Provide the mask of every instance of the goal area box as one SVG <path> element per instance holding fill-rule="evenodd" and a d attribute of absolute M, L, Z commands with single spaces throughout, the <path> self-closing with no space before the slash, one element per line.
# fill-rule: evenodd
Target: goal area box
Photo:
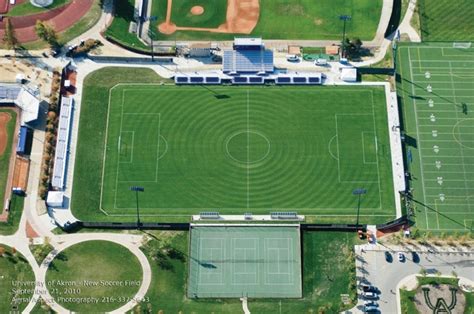
<path fill-rule="evenodd" d="M 302 292 L 300 231 L 298 226 L 195 226 L 191 226 L 190 257 L 190 268 L 188 282 L 188 298 L 238 298 L 242 297 L 259 298 L 302 298 Z"/>

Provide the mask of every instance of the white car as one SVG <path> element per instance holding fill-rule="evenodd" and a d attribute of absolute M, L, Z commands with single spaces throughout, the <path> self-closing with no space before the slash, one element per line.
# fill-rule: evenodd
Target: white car
<path fill-rule="evenodd" d="M 299 62 L 300 60 L 300 58 L 296 55 L 287 55 L 286 57 L 287 61 L 292 62 Z"/>
<path fill-rule="evenodd" d="M 402 252 L 398 252 L 397 257 L 398 255 L 398 259 L 400 262 L 404 262 L 405 260 L 405 256 Z"/>
<path fill-rule="evenodd" d="M 320 66 L 326 66 L 328 64 L 327 60 L 322 58 L 318 58 L 315 62 L 315 65 Z"/>
<path fill-rule="evenodd" d="M 378 297 L 378 295 L 376 293 L 372 292 L 365 292 L 363 295 L 365 299 L 377 299 Z"/>

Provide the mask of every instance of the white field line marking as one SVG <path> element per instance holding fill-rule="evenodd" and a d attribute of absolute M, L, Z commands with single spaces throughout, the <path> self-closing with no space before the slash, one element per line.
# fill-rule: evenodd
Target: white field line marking
<path fill-rule="evenodd" d="M 250 116 L 249 107 L 250 106 L 249 99 L 249 91 L 247 88 L 247 208 L 249 208 L 250 198 L 250 164 L 249 166 L 250 158 L 250 119 L 249 114 Z"/>
<path fill-rule="evenodd" d="M 381 196 L 382 192 L 381 187 L 381 183 L 379 166 L 379 162 L 378 153 L 376 155 L 376 163 L 378 187 L 379 188 L 378 192 L 379 196 L 379 207 L 381 210 L 382 206 L 382 200 Z M 375 136 L 375 139 L 376 151 L 378 151 L 377 144 L 377 133 L 375 115 L 373 92 L 371 92 L 372 115 L 373 121 L 373 128 Z M 392 171 L 392 176 L 393 174 L 393 169 Z"/>
<path fill-rule="evenodd" d="M 468 188 L 468 181 L 466 173 L 466 168 L 464 164 L 465 160 L 464 153 L 464 148 L 461 144 L 460 146 L 460 150 L 462 162 L 463 163 L 462 168 L 463 168 L 466 192 L 466 197 L 468 197 L 469 193 L 467 192 Z M 453 79 L 452 75 L 450 75 L 451 82 L 455 101 L 454 108 L 457 120 L 460 121 L 458 111 L 455 104 L 457 103 L 456 98 L 456 93 L 457 89 L 455 88 Z M 448 62 L 451 74 L 453 73 L 451 61 Z M 461 138 L 461 133 L 459 128 L 458 127 L 459 131 L 458 133 L 460 140 Z M 471 205 L 469 205 L 468 207 L 469 213 L 471 210 Z M 472 182 L 474 180 L 468 180 Z M 454 134 L 453 132 L 453 136 L 454 138 Z M 470 134 L 474 134 L 474 133 L 470 133 Z"/>
<path fill-rule="evenodd" d="M 120 162 L 119 161 L 119 156 L 117 156 L 116 164 L 117 162 L 116 170 L 116 174 L 114 199 L 114 209 L 117 209 L 117 196 L 119 171 Z M 124 97 L 125 91 L 123 90 L 122 89 L 121 106 L 120 127 L 119 134 L 123 133 L 122 132 L 123 120 L 124 113 L 123 111 L 124 105 Z"/>
<path fill-rule="evenodd" d="M 134 144 L 134 139 L 135 131 L 124 131 L 121 133 L 131 133 L 132 135 L 131 151 L 131 155 L 130 160 L 126 161 L 120 161 L 121 157 L 120 156 L 121 140 L 121 136 L 119 136 L 118 149 L 118 154 L 119 152 L 118 158 L 120 163 L 133 163 Z"/>
<path fill-rule="evenodd" d="M 340 162 L 339 145 L 338 127 L 337 118 L 337 114 L 335 114 L 336 133 L 336 137 L 337 155 L 338 173 L 338 179 L 339 183 L 341 183 L 340 166 Z"/>
<path fill-rule="evenodd" d="M 421 152 L 420 150 L 419 156 L 419 160 L 421 168 L 420 170 L 421 178 L 421 182 L 423 191 L 423 195 L 424 203 L 426 203 L 426 190 L 424 184 L 424 177 L 423 168 L 424 168 L 422 160 Z M 413 107 L 415 116 L 417 137 L 420 142 L 421 142 L 418 123 L 418 118 L 416 106 L 416 99 L 412 98 Z M 429 228 L 429 224 L 428 220 L 427 209 L 424 207 L 426 223 L 426 228 Z M 410 64 L 411 65 L 412 63 L 411 58 L 411 49 L 409 46 L 408 51 L 408 56 Z M 410 66 L 410 81 L 414 82 L 413 81 L 413 74 L 412 67 Z M 414 84 L 411 84 L 412 95 L 416 95 L 415 94 Z"/>

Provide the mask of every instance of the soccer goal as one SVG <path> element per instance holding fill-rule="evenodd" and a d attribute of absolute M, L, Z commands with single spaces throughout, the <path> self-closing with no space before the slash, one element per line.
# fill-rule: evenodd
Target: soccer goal
<path fill-rule="evenodd" d="M 453 44 L 453 48 L 459 48 L 464 49 L 471 48 L 471 42 L 454 42 Z"/>

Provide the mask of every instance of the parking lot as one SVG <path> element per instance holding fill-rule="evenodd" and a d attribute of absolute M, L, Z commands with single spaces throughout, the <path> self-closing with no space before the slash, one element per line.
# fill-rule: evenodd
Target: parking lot
<path fill-rule="evenodd" d="M 419 247 L 413 248 L 380 245 L 369 245 L 356 246 L 356 256 L 357 278 L 359 285 L 370 285 L 376 287 L 379 293 L 376 300 L 380 313 L 399 313 L 397 297 L 398 288 L 403 286 L 410 287 L 416 286 L 416 279 L 413 275 L 419 274 L 422 268 L 426 269 L 427 274 L 435 275 L 439 272 L 445 276 L 452 276 L 454 271 L 461 278 L 466 278 L 474 282 L 474 252 L 465 248 L 451 248 L 447 249 Z M 350 313 L 362 313 L 364 308 L 364 303 L 365 299 L 362 297 L 363 291 L 359 289 L 359 301 L 356 307 Z M 402 262 L 398 260 L 398 252 L 402 252 L 406 259 Z M 392 258 L 387 261 L 385 254 L 388 250 Z"/>

